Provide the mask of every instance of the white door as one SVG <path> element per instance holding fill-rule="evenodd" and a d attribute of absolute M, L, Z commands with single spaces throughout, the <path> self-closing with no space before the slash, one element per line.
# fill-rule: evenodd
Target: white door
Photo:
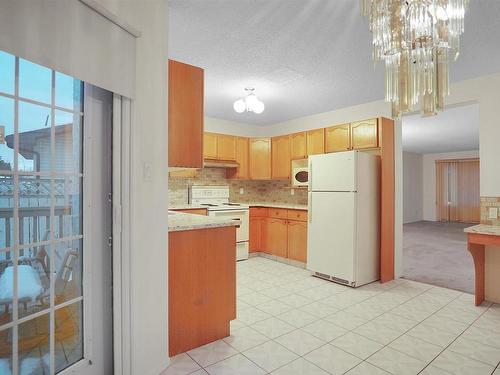
<path fill-rule="evenodd" d="M 318 155 L 309 156 L 309 191 L 356 191 L 356 151 L 349 151 L 347 152 L 342 152 Z"/>
<path fill-rule="evenodd" d="M 71 77 L 0 51 L 0 131 L 0 375 L 73 373 L 94 375 L 112 373 L 111 252 L 107 241 L 111 228 L 111 214 L 108 196 L 111 186 L 110 174 L 111 124 L 111 97 L 103 90 L 94 89 Z"/>
<path fill-rule="evenodd" d="M 348 192 L 309 192 L 308 250 L 307 255 L 307 269 L 350 282 L 355 280 L 354 268 L 356 193 Z"/>

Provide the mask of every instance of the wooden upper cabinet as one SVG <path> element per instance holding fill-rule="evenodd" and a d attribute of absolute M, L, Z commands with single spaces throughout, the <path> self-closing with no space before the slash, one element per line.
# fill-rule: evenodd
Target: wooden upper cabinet
<path fill-rule="evenodd" d="M 249 179 L 249 139 L 245 137 L 236 137 L 235 141 L 236 143 L 236 161 L 238 164 L 238 168 L 228 168 L 226 171 L 226 177 L 229 179 Z"/>
<path fill-rule="evenodd" d="M 223 160 L 227 160 L 236 161 L 236 137 L 230 135 L 218 134 L 217 137 L 218 144 L 217 145 L 217 155 L 218 159 Z"/>
<path fill-rule="evenodd" d="M 288 258 L 305 263 L 307 262 L 307 222 L 288 220 Z"/>
<path fill-rule="evenodd" d="M 301 133 L 290 134 L 290 154 L 292 160 L 299 159 L 303 159 L 307 158 L 307 151 L 306 132 L 299 132 Z"/>
<path fill-rule="evenodd" d="M 324 136 L 325 132 L 323 127 L 322 129 L 318 129 L 307 131 L 306 135 L 307 141 L 307 155 L 323 154 L 325 151 L 325 145 Z"/>
<path fill-rule="evenodd" d="M 176 61 L 168 60 L 168 132 L 169 158 L 168 165 L 172 167 L 203 168 L 203 130 L 204 108 L 204 73 L 203 69 Z"/>
<path fill-rule="evenodd" d="M 363 149 L 374 148 L 378 147 L 378 123 L 377 119 L 372 119 L 368 120 L 356 122 L 351 123 L 351 143 L 352 149 Z"/>
<path fill-rule="evenodd" d="M 218 155 L 218 135 L 213 133 L 204 133 L 203 140 L 204 138 L 203 155 L 204 159 L 217 159 Z"/>
<path fill-rule="evenodd" d="M 271 138 L 252 138 L 249 142 L 249 175 L 250 179 L 262 180 L 271 178 Z"/>
<path fill-rule="evenodd" d="M 287 233 L 287 221 L 282 219 L 268 218 L 267 217 L 266 222 L 265 236 L 266 240 L 264 241 L 265 245 L 265 250 L 271 254 L 285 258 L 287 257 L 287 240 L 288 242 Z"/>
<path fill-rule="evenodd" d="M 325 152 L 328 153 L 332 152 L 345 151 L 351 149 L 350 138 L 350 124 L 343 124 L 341 125 L 333 126 L 325 129 Z"/>
<path fill-rule="evenodd" d="M 272 149 L 272 179 L 289 179 L 290 177 L 291 164 L 290 151 L 290 138 L 287 136 L 282 136 L 278 137 L 273 137 L 271 151 Z"/>

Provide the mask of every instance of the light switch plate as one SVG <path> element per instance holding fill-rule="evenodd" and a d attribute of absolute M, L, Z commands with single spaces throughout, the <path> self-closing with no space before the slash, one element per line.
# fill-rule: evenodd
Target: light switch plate
<path fill-rule="evenodd" d="M 497 219 L 498 217 L 498 207 L 489 207 L 489 219 Z"/>
<path fill-rule="evenodd" d="M 292 189 L 294 188 L 290 189 L 290 194 L 293 196 L 295 193 L 294 189 Z"/>
<path fill-rule="evenodd" d="M 239 194 L 242 195 L 244 194 L 244 188 L 241 187 L 239 190 Z"/>

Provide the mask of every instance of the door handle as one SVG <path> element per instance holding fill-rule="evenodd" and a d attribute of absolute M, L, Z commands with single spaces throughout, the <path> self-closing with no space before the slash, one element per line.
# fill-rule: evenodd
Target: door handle
<path fill-rule="evenodd" d="M 314 195 L 310 194 L 309 204 L 308 211 L 308 220 L 310 224 L 312 222 L 313 210 L 313 196 Z"/>

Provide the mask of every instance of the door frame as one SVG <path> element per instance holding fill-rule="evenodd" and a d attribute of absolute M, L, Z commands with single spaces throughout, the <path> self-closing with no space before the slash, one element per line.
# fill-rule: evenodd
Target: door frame
<path fill-rule="evenodd" d="M 132 366 L 131 359 L 131 345 L 132 341 L 131 330 L 132 321 L 131 316 L 131 256 L 130 252 L 131 234 L 130 226 L 131 210 L 130 198 L 131 187 L 131 99 L 117 94 L 113 94 L 113 121 L 112 156 L 112 185 L 113 207 L 113 337 L 114 375 L 130 375 Z"/>

